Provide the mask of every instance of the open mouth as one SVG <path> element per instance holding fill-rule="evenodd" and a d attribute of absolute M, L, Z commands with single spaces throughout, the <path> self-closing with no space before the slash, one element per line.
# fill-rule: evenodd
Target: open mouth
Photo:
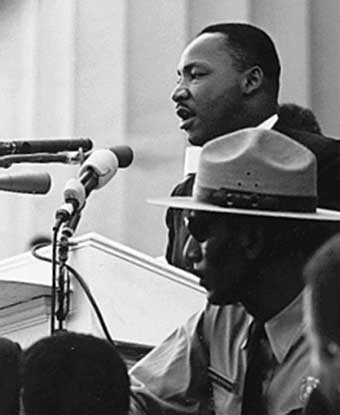
<path fill-rule="evenodd" d="M 176 112 L 177 116 L 181 118 L 182 120 L 186 120 L 194 116 L 193 110 L 192 112 L 189 108 L 181 106 L 180 106 L 176 109 Z"/>
<path fill-rule="evenodd" d="M 195 115 L 195 113 L 190 109 L 186 107 L 180 106 L 176 108 L 176 112 L 177 116 L 181 119 L 180 128 L 183 129 L 188 129 L 190 126 L 192 122 Z"/>

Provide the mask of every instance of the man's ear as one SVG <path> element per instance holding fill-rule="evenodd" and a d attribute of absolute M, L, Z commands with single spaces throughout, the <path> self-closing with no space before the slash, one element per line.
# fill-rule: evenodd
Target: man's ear
<path fill-rule="evenodd" d="M 254 260 L 259 257 L 264 248 L 264 232 L 262 227 L 254 225 L 250 225 L 248 226 L 244 226 L 239 233 L 240 243 L 244 250 L 246 257 L 250 260 Z"/>
<path fill-rule="evenodd" d="M 257 65 L 255 65 L 249 69 L 244 72 L 244 76 L 242 85 L 242 89 L 244 94 L 249 95 L 260 88 L 262 86 L 264 79 L 264 75 L 263 71 L 261 67 Z"/>

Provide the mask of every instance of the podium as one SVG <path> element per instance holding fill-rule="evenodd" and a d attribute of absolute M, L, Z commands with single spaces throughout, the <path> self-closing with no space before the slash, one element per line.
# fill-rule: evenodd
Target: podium
<path fill-rule="evenodd" d="M 185 322 L 188 317 L 201 309 L 205 303 L 205 290 L 198 285 L 198 279 L 191 274 L 159 261 L 149 256 L 95 233 L 91 233 L 71 239 L 74 245 L 70 247 L 69 264 L 79 272 L 89 287 L 101 311 L 112 338 L 116 341 L 126 359 L 132 363 L 167 336 L 174 328 Z M 28 252 L 0 262 L 0 336 L 5 336 L 20 343 L 22 347 L 26 347 L 39 338 L 50 334 L 50 311 L 52 271 L 51 264 L 35 258 Z M 71 278 L 71 310 L 65 322 L 65 326 L 67 330 L 94 334 L 104 338 L 104 334 L 90 303 L 79 283 Z M 51 257 L 51 250 L 49 246 L 38 251 L 45 256 Z"/>

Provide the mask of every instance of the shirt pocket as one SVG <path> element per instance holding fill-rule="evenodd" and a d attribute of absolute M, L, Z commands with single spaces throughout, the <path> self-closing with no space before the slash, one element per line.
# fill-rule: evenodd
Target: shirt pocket
<path fill-rule="evenodd" d="M 236 414 L 240 413 L 241 403 L 241 397 L 239 396 L 238 389 L 239 391 L 238 383 L 229 378 L 223 374 L 223 375 L 210 366 L 208 370 L 209 379 L 211 383 L 213 391 L 213 395 L 215 414 L 217 415 Z"/>

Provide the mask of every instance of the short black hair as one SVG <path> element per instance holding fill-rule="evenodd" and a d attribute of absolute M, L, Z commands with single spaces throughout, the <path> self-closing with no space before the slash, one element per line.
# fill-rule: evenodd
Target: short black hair
<path fill-rule="evenodd" d="M 129 379 L 126 366 L 113 345 L 106 340 L 87 334 L 68 332 L 63 332 L 39 340 L 27 349 L 23 354 L 22 367 L 23 402 L 26 415 L 58 415 L 62 414 L 73 415 L 105 415 L 109 414 L 116 415 L 127 415 L 129 407 Z"/>
<path fill-rule="evenodd" d="M 278 110 L 278 115 L 280 120 L 286 127 L 294 129 L 299 130 L 310 132 L 316 134 L 322 134 L 322 130 L 320 125 L 315 115 L 311 109 L 292 103 L 284 103 L 279 105 Z"/>
<path fill-rule="evenodd" d="M 307 286 L 311 288 L 311 299 L 312 317 L 316 331 L 326 342 L 333 341 L 340 345 L 340 247 L 340 233 L 330 239 L 320 248 L 316 252 L 305 266 L 303 273 Z"/>
<path fill-rule="evenodd" d="M 243 71 L 257 65 L 261 67 L 265 77 L 273 86 L 273 91 L 276 96 L 278 95 L 280 79 L 280 74 L 281 70 L 279 57 L 272 39 L 261 29 L 253 25 L 242 23 L 220 23 L 205 27 L 197 36 L 207 33 L 220 33 L 224 35 L 226 39 L 226 43 L 231 52 L 235 66 L 238 70 Z"/>

